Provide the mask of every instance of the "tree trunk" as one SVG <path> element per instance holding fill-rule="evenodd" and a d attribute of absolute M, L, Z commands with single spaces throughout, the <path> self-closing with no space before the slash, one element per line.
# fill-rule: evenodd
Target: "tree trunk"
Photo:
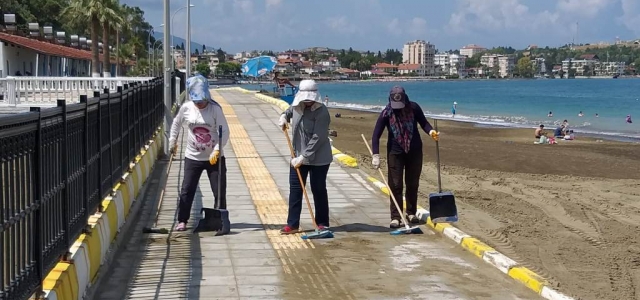
<path fill-rule="evenodd" d="M 119 57 L 120 43 L 120 32 L 118 29 L 116 32 L 116 51 L 115 55 L 116 61 L 116 73 L 115 71 L 116 76 L 123 76 L 120 74 L 121 70 L 119 62 L 120 55 Z"/>
<path fill-rule="evenodd" d="M 100 24 L 98 19 L 96 15 L 93 15 L 91 19 L 91 35 L 92 43 L 91 47 L 92 53 L 92 60 L 91 67 L 92 77 L 100 77 L 99 66 L 100 61 L 99 54 L 98 44 L 99 38 L 98 33 Z"/>
<path fill-rule="evenodd" d="M 103 77 L 111 77 L 110 72 L 111 67 L 110 66 L 110 61 L 109 40 L 109 22 L 105 21 L 103 24 Z"/>

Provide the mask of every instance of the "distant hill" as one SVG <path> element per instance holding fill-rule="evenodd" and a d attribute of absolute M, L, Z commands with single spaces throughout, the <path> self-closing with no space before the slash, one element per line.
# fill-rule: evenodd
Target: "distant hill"
<path fill-rule="evenodd" d="M 198 49 L 199 52 L 202 52 L 202 49 L 203 45 L 192 40 L 191 43 L 191 51 L 195 53 L 195 49 Z M 173 41 L 174 45 L 181 45 L 182 43 L 186 43 L 186 40 L 177 36 L 173 36 Z M 153 36 L 154 36 L 155 39 L 163 39 L 165 33 L 161 32 L 154 32 Z M 213 48 L 208 47 L 210 46 L 209 45 L 206 45 L 208 50 Z"/>

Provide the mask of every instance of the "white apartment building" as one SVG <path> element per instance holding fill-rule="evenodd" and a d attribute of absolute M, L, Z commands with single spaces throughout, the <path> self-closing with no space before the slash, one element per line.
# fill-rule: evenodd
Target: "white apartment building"
<path fill-rule="evenodd" d="M 534 68 L 534 73 L 537 74 L 543 75 L 546 74 L 546 62 L 545 58 L 541 57 L 539 57 L 532 60 L 532 61 Z"/>
<path fill-rule="evenodd" d="M 457 75 L 461 77 L 467 76 L 464 72 L 466 61 L 466 57 L 461 55 L 446 53 L 440 53 L 435 55 L 434 59 L 434 63 L 436 67 L 436 73 L 443 75 Z"/>
<path fill-rule="evenodd" d="M 489 69 L 488 72 L 493 74 L 493 70 L 497 65 L 498 69 L 498 74 L 494 74 L 492 75 L 503 77 L 507 77 L 512 76 L 515 65 L 515 59 L 513 56 L 492 54 L 486 54 L 481 57 L 481 64 Z"/>
<path fill-rule="evenodd" d="M 626 62 L 602 62 L 596 59 L 567 59 L 562 62 L 562 69 L 565 74 L 568 74 L 569 70 L 569 65 L 571 62 L 571 67 L 576 71 L 575 74 L 577 76 L 606 76 L 619 75 L 624 73 L 626 66 Z M 586 70 L 590 71 L 590 74 L 585 74 Z"/>
<path fill-rule="evenodd" d="M 474 44 L 470 44 L 466 46 L 465 46 L 460 49 L 460 55 L 468 57 L 471 57 L 477 54 L 487 51 L 487 49 L 481 46 Z"/>
<path fill-rule="evenodd" d="M 434 63 L 436 49 L 434 45 L 430 43 L 423 40 L 417 40 L 406 43 L 403 48 L 403 64 L 418 64 L 424 66 L 425 74 L 427 76 L 434 76 L 436 72 L 435 71 L 435 61 Z"/>

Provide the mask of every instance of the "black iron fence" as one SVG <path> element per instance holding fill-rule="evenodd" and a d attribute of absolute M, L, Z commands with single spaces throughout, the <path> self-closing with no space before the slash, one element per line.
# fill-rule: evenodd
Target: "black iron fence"
<path fill-rule="evenodd" d="M 0 282 L 2 286 L 0 300 L 17 299 L 26 299 L 40 289 L 44 278 L 60 259 L 66 259 L 68 250 L 81 233 L 86 230 L 89 216 L 101 209 L 100 204 L 102 199 L 112 193 L 112 188 L 129 168 L 130 163 L 162 123 L 164 111 L 162 77 L 148 82 L 126 85 L 110 95 L 108 89 L 101 94 L 97 91 L 92 98 L 81 96 L 79 104 L 65 105 L 65 100 L 60 100 L 57 107 L 42 109 L 37 107 L 26 113 L 0 118 L 0 243 Z"/>

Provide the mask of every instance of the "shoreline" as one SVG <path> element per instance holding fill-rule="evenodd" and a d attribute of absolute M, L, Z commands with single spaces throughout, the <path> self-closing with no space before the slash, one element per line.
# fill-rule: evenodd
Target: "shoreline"
<path fill-rule="evenodd" d="M 512 123 L 504 124 L 499 124 L 493 122 L 469 119 L 457 119 L 436 114 L 429 114 L 425 113 L 426 118 L 436 119 L 440 121 L 446 121 L 472 124 L 476 127 L 480 128 L 497 129 L 529 129 L 533 132 L 538 126 Z M 580 134 L 580 136 L 596 140 L 604 140 L 629 143 L 640 144 L 640 136 L 632 136 L 628 133 L 610 132 L 592 132 L 579 129 L 572 129 L 576 134 Z M 348 105 L 357 105 L 348 103 L 343 105 L 342 103 L 330 102 L 328 108 L 333 109 L 363 112 L 380 114 L 380 109 L 372 109 L 345 106 Z M 552 133 L 554 129 L 547 129 L 548 132 Z M 375 105 L 371 105 L 371 107 L 379 107 Z"/>

